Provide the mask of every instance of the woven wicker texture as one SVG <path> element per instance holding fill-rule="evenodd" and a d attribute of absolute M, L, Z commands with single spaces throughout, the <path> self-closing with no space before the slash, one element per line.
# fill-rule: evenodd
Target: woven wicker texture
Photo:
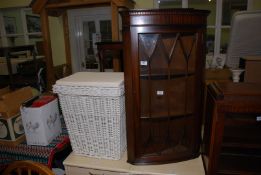
<path fill-rule="evenodd" d="M 116 160 L 120 159 L 126 148 L 126 137 L 125 114 L 125 105 L 124 88 L 122 84 L 123 78 L 114 73 L 111 76 L 115 75 L 119 77 L 113 79 L 121 78 L 121 80 L 117 82 L 118 87 L 115 86 L 111 87 L 106 87 L 103 85 L 102 87 L 88 86 L 88 82 L 83 85 L 76 86 L 77 82 L 70 86 L 67 78 L 66 83 L 61 81 L 54 86 L 53 90 L 58 94 L 62 110 L 73 150 L 76 154 L 99 158 L 112 159 Z M 86 72 L 85 80 L 82 81 L 88 81 L 88 72 Z M 106 85 L 106 80 L 102 80 Z"/>
<path fill-rule="evenodd" d="M 77 73 L 59 80 L 55 83 L 58 85 L 78 86 L 93 87 L 118 87 L 124 84 L 123 78 L 124 76 L 125 75 L 121 72 L 77 72 Z"/>

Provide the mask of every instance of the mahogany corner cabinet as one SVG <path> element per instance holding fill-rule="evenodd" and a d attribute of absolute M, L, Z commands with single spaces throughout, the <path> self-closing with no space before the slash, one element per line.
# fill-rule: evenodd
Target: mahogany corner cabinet
<path fill-rule="evenodd" d="M 199 156 L 204 84 L 205 48 L 205 39 L 207 16 L 210 12 L 205 10 L 185 9 L 154 9 L 150 10 L 139 10 L 121 11 L 123 31 L 124 64 L 127 129 L 127 140 L 128 162 L 134 164 L 158 164 L 174 162 L 186 160 Z"/>

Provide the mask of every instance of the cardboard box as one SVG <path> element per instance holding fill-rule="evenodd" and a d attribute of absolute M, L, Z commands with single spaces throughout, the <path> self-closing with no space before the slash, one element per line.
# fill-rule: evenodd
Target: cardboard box
<path fill-rule="evenodd" d="M 22 122 L 22 119 L 20 114 L 9 118 L 0 118 L 0 144 L 15 145 L 19 144 L 20 143 L 25 140 L 24 129 Z"/>
<path fill-rule="evenodd" d="M 7 118 L 6 119 L 17 115 L 20 114 L 20 107 L 23 102 L 33 97 L 32 91 L 31 87 L 26 87 L 13 91 L 11 91 L 8 87 L 0 90 L 0 117 L 5 118 Z"/>
<path fill-rule="evenodd" d="M 242 58 L 242 61 L 244 63 L 240 63 L 244 65 L 241 67 L 245 69 L 244 76 L 244 82 L 253 83 L 261 83 L 261 56 L 248 56 L 250 57 Z"/>
<path fill-rule="evenodd" d="M 25 130 L 26 140 L 28 145 L 39 145 L 46 146 L 56 137 L 61 133 L 61 124 L 58 107 L 58 102 L 57 97 L 56 99 L 40 107 L 31 107 L 32 104 L 35 99 L 32 99 L 22 105 L 20 110 L 21 110 L 22 119 Z"/>
<path fill-rule="evenodd" d="M 0 89 L 0 96 L 1 96 L 11 91 L 10 90 L 10 89 L 7 85 L 7 87 Z"/>

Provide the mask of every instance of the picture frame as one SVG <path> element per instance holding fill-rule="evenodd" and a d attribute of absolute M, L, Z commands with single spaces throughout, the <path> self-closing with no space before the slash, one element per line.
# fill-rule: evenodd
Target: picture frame
<path fill-rule="evenodd" d="M 30 15 L 26 15 L 26 20 L 28 33 L 32 33 L 41 32 L 40 19 L 40 17 L 38 16 Z"/>
<path fill-rule="evenodd" d="M 4 16 L 3 19 L 4 17 L 4 22 L 6 33 L 7 34 L 15 34 L 17 33 L 16 18 L 14 17 Z"/>

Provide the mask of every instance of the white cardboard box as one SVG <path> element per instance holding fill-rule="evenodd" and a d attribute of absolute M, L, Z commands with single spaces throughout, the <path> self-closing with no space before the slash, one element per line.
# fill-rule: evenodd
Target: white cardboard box
<path fill-rule="evenodd" d="M 61 133 L 61 122 L 60 120 L 58 106 L 58 102 L 57 97 L 56 99 L 40 107 L 27 107 L 27 104 L 21 106 L 21 111 L 22 119 L 25 130 L 26 140 L 28 145 L 39 145 L 46 146 L 56 137 Z"/>
<path fill-rule="evenodd" d="M 19 114 L 12 117 L 5 119 L 7 118 L 4 118 L 0 117 L 0 144 L 5 144 L 14 145 L 18 144 L 22 141 L 24 140 L 24 130 L 22 122 L 21 115 Z"/>

